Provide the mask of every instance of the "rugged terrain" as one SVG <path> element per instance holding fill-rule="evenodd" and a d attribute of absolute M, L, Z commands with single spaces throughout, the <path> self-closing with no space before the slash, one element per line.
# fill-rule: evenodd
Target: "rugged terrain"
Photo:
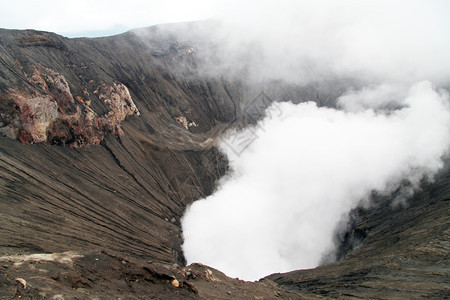
<path fill-rule="evenodd" d="M 182 239 L 180 219 L 188 204 L 213 192 L 217 180 L 227 172 L 227 160 L 216 147 L 221 133 L 231 126 L 239 127 L 255 121 L 268 104 L 259 97 L 264 89 L 265 99 L 301 101 L 313 100 L 322 105 L 333 105 L 333 101 L 343 90 L 344 83 L 339 80 L 301 86 L 276 82 L 249 82 L 244 65 L 237 71 L 227 73 L 220 63 L 212 34 L 197 23 L 148 27 L 112 37 L 92 39 L 68 39 L 48 32 L 0 30 L 0 206 L 0 298 L 5 299 L 27 297 L 34 299 L 127 298 L 190 299 L 251 299 L 337 297 L 409 298 L 420 297 L 444 298 L 449 296 L 449 172 L 444 169 L 435 183 L 427 184 L 403 207 L 392 207 L 380 198 L 372 208 L 355 210 L 346 236 L 342 237 L 341 260 L 315 269 L 272 275 L 255 284 L 228 278 L 217 270 L 201 265 L 186 266 L 181 249 Z"/>

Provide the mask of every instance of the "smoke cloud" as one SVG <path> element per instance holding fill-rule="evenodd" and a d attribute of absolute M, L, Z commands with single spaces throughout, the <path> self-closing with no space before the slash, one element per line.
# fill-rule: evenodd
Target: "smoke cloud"
<path fill-rule="evenodd" d="M 231 141 L 222 142 L 222 149 L 229 157 L 232 173 L 221 181 L 215 194 L 191 204 L 182 220 L 185 241 L 183 247 L 188 263 L 200 262 L 219 269 L 232 277 L 255 280 L 272 273 L 315 267 L 335 247 L 333 240 L 337 226 L 350 210 L 368 199 L 371 192 L 390 193 L 406 180 L 416 189 L 423 178 L 431 179 L 443 165 L 442 158 L 450 147 L 450 114 L 448 93 L 442 87 L 448 86 L 450 77 L 450 35 L 446 34 L 450 25 L 447 16 L 450 6 L 448 1 L 304 1 L 285 1 L 276 5 L 271 0 L 263 3 L 250 1 L 238 10 L 231 10 L 221 20 L 221 31 L 216 40 L 221 41 L 224 65 L 237 66 L 241 57 L 248 57 L 247 66 L 251 77 L 256 80 L 274 79 L 299 85 L 338 77 L 355 78 L 364 83 L 357 88 L 351 87 L 337 99 L 338 109 L 319 107 L 312 101 L 295 105 L 291 103 L 273 103 L 282 114 L 269 116 L 254 127 L 246 129 L 243 134 L 257 137 L 241 154 L 230 148 Z"/>
<path fill-rule="evenodd" d="M 448 94 L 435 92 L 429 82 L 422 82 L 412 86 L 404 99 L 399 99 L 404 108 L 388 114 L 375 112 L 371 109 L 355 113 L 326 108 L 319 108 L 312 102 L 295 105 L 288 103 L 279 104 L 283 113 L 282 117 L 265 120 L 264 128 L 256 129 L 258 137 L 239 157 L 227 147 L 222 148 L 230 159 L 234 174 L 210 197 L 195 202 L 187 211 L 183 219 L 184 253 L 189 262 L 201 262 L 224 271 L 229 276 L 253 280 L 272 273 L 317 266 L 324 255 L 333 248 L 333 235 L 340 220 L 363 199 L 367 199 L 372 190 L 383 192 L 395 188 L 404 178 L 417 185 L 424 176 L 431 177 L 442 166 L 441 155 L 449 148 L 450 113 L 447 106 Z M 364 91 L 350 94 L 341 98 L 345 108 L 349 99 L 356 101 L 368 93 Z"/>

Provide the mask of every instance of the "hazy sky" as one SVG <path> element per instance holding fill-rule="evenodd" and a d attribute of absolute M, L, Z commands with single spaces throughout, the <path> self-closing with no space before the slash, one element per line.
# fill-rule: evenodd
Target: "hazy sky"
<path fill-rule="evenodd" d="M 189 1 L 177 0 L 129 0 L 125 1 L 111 0 L 99 0 L 95 1 L 81 0 L 47 0 L 43 1 L 25 0 L 7 1 L 3 0 L 1 4 L 0 17 L 0 27 L 12 29 L 35 29 L 56 32 L 68 36 L 88 36 L 107 35 L 122 32 L 132 28 L 148 26 L 163 23 L 187 21 L 204 19 L 214 16 L 223 11 L 225 7 L 232 8 L 236 1 L 223 1 L 193 0 Z"/>
<path fill-rule="evenodd" d="M 326 0 L 318 1 L 302 1 L 286 0 L 282 1 L 268 0 L 216 0 L 212 1 L 204 0 L 193 0 L 189 1 L 177 0 L 130 0 L 126 1 L 110 0 L 99 0 L 95 1 L 81 0 L 43 0 L 39 1 L 25 0 L 7 1 L 3 0 L 1 4 L 0 17 L 0 28 L 19 29 L 36 29 L 54 32 L 71 37 L 78 36 L 99 36 L 120 33 L 129 29 L 164 23 L 198 20 L 220 16 L 227 15 L 229 21 L 238 23 L 247 22 L 253 23 L 255 15 L 266 24 L 273 25 L 280 22 L 280 16 L 284 22 L 285 17 L 299 19 L 306 17 L 310 12 L 310 8 L 314 7 L 313 15 L 318 13 L 331 15 L 338 3 L 345 3 L 349 12 L 356 7 L 364 7 L 378 15 L 382 14 L 383 5 L 378 5 L 381 1 L 366 1 L 348 0 L 343 2 Z M 450 1 L 443 0 L 411 1 L 388 1 L 395 12 L 400 6 L 407 15 L 410 10 L 410 2 L 421 3 L 425 19 L 430 12 L 427 8 L 432 7 L 438 8 L 432 14 L 440 13 L 444 16 L 448 15 L 450 7 Z M 313 24 L 303 24 L 308 28 Z M 263 25 L 262 30 L 267 29 Z"/>

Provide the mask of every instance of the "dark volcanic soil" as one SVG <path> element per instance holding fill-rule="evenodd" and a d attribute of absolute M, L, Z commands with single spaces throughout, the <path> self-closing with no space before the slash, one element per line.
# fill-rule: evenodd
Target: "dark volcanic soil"
<path fill-rule="evenodd" d="M 180 219 L 187 205 L 213 192 L 216 181 L 227 172 L 227 159 L 216 149 L 216 139 L 229 126 L 242 126 L 255 120 L 246 115 L 246 105 L 264 90 L 271 99 L 299 102 L 309 100 L 331 106 L 342 91 L 343 82 L 298 86 L 282 86 L 273 82 L 246 84 L 245 67 L 240 74 L 213 73 L 204 76 L 205 68 L 215 64 L 214 50 L 213 34 L 203 31 L 198 23 L 147 28 L 108 38 L 90 39 L 69 39 L 47 32 L 0 30 L 0 178 L 0 298 L 61 299 L 292 299 L 328 297 L 414 298 L 421 297 L 444 298 L 449 296 L 449 171 L 443 171 L 436 183 L 426 185 L 402 208 L 393 208 L 381 200 L 371 209 L 353 211 L 354 218 L 344 241 L 341 261 L 314 269 L 273 275 L 254 284 L 229 278 L 214 269 L 200 265 L 186 266 L 181 249 L 182 239 Z M 187 35 L 179 35 L 181 27 Z"/>

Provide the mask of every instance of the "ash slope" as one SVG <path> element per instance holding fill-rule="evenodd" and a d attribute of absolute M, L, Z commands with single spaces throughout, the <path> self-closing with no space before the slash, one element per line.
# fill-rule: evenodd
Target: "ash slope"
<path fill-rule="evenodd" d="M 226 165 L 211 141 L 220 124 L 230 122 L 238 89 L 228 89 L 225 82 L 188 81 L 176 78 L 170 71 L 166 61 L 172 62 L 177 55 L 165 48 L 184 46 L 163 39 L 151 49 L 133 34 L 101 39 L 79 39 L 71 40 L 46 32 L 2 30 L 0 34 L 1 40 L 1 108 L 3 137 L 1 144 L 2 192 L 2 248 L 5 253 L 19 249 L 24 252 L 36 251 L 53 252 L 99 247 L 103 247 L 135 257 L 148 257 L 165 262 L 182 264 L 180 219 L 187 204 L 211 192 L 216 179 L 224 173 Z M 210 85 L 226 96 L 220 99 L 212 97 L 209 90 Z M 160 48 L 168 53 L 164 55 L 155 52 Z M 10 138 L 17 139 L 24 144 L 33 144 L 26 147 Z"/>
<path fill-rule="evenodd" d="M 230 279 L 205 266 L 173 267 L 174 263 L 183 266 L 180 218 L 188 204 L 211 193 L 217 179 L 227 171 L 227 161 L 217 150 L 214 141 L 224 128 L 243 125 L 247 119 L 241 108 L 243 103 L 254 98 L 261 88 L 246 83 L 245 72 L 240 75 L 203 76 L 204 66 L 214 63 L 213 48 L 210 35 L 193 24 L 158 26 L 108 38 L 90 39 L 68 39 L 46 32 L 0 30 L 0 37 L 0 142 L 0 221 L 2 273 L 2 297 L 27 295 L 32 298 L 52 297 L 54 293 L 72 297 L 133 295 L 137 298 L 147 297 L 150 289 L 160 298 L 227 298 L 236 294 L 245 299 L 258 296 L 269 299 L 277 296 L 288 299 L 322 296 L 386 297 L 435 296 L 447 295 L 448 263 L 448 173 L 441 174 L 441 179 L 415 196 L 408 209 L 394 210 L 382 201 L 376 209 L 355 212 L 355 223 L 349 229 L 346 245 L 354 245 L 354 231 L 365 237 L 363 244 L 340 262 L 315 269 L 275 275 L 255 284 Z M 324 90 L 319 86 L 275 86 L 272 99 L 302 101 L 314 98 L 321 104 L 331 105 L 342 90 L 343 83 L 335 83 Z M 63 263 L 53 260 L 17 264 L 17 260 L 35 253 L 67 253 L 76 253 L 77 257 Z M 177 35 L 177 26 L 192 26 L 189 37 Z M 24 278 L 28 283 L 27 288 L 14 278 Z M 395 284 L 396 280 L 405 281 L 406 285 Z M 178 287 L 172 283 L 175 278 L 180 283 Z"/>

